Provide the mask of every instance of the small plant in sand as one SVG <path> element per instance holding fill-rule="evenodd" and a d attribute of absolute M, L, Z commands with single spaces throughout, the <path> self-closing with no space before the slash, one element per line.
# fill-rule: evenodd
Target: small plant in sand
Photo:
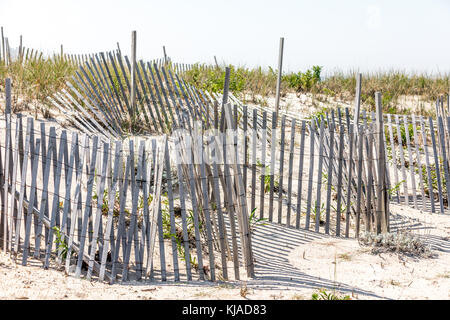
<path fill-rule="evenodd" d="M 241 297 L 245 298 L 246 299 L 249 292 L 249 290 L 246 283 L 245 282 L 241 285 L 240 289 L 240 293 Z"/>
<path fill-rule="evenodd" d="M 161 201 L 162 206 L 161 207 L 163 234 L 164 239 L 170 239 L 175 241 L 177 247 L 177 251 L 179 256 L 182 261 L 186 261 L 187 256 L 189 255 L 189 261 L 192 267 L 197 270 L 198 268 L 198 263 L 193 255 L 185 252 L 184 240 L 183 235 L 183 231 L 179 221 L 176 220 L 174 221 L 175 233 L 170 232 L 172 229 L 171 224 L 169 206 L 169 201 L 166 192 Z M 187 212 L 188 213 L 186 218 L 188 242 L 191 244 L 195 244 L 195 233 L 194 214 L 192 210 L 188 209 Z M 199 223 L 199 231 L 202 231 L 202 225 L 200 220 Z"/>
<path fill-rule="evenodd" d="M 438 176 L 436 172 L 436 165 L 432 163 L 429 167 L 430 171 L 431 184 L 432 190 L 429 189 L 430 184 L 430 180 L 428 179 L 428 175 L 427 170 L 425 165 L 422 165 L 422 169 L 418 168 L 415 169 L 416 173 L 422 174 L 422 178 L 424 183 L 424 189 L 425 193 L 429 196 L 434 196 L 434 191 L 438 191 Z M 444 203 L 444 206 L 448 207 L 447 191 L 446 184 L 445 175 L 442 175 L 442 172 L 444 172 L 444 164 L 443 159 L 439 156 L 439 167 L 441 174 L 440 179 L 441 179 L 441 185 L 442 195 Z"/>
<path fill-rule="evenodd" d="M 388 192 L 390 196 L 395 196 L 393 195 L 397 194 L 400 189 L 401 185 L 406 181 L 404 180 L 401 181 L 390 188 L 389 187 Z"/>
<path fill-rule="evenodd" d="M 256 212 L 257 208 L 254 208 L 251 213 L 249 217 L 249 222 L 250 232 L 253 232 L 256 227 L 261 226 L 267 225 L 267 223 L 265 221 L 269 220 L 266 218 L 260 218 L 256 217 Z"/>
<path fill-rule="evenodd" d="M 333 291 L 334 292 L 328 292 L 324 289 L 321 289 L 314 293 L 313 292 L 311 299 L 314 300 L 351 300 L 351 297 L 348 295 L 340 295 Z"/>
<path fill-rule="evenodd" d="M 366 232 L 358 240 L 360 245 L 372 247 L 372 253 L 375 254 L 386 252 L 394 252 L 412 256 L 428 258 L 433 256 L 430 246 L 424 243 L 420 237 L 409 232 L 387 233 L 378 234 Z"/>
<path fill-rule="evenodd" d="M 322 219 L 323 216 L 326 210 L 324 202 L 323 204 L 322 202 L 320 208 L 317 208 L 317 200 L 312 208 L 312 213 L 311 217 L 314 221 L 316 219 L 316 215 L 319 215 L 319 220 L 320 224 L 323 224 L 324 222 Z"/>
<path fill-rule="evenodd" d="M 264 183 L 264 193 L 267 193 L 269 190 L 270 192 L 271 182 L 273 178 L 273 188 L 274 192 L 277 192 L 279 189 L 279 183 L 278 179 L 275 174 L 271 175 L 270 168 L 268 167 L 265 168 Z M 262 179 L 262 174 L 261 177 Z"/>
<path fill-rule="evenodd" d="M 54 242 L 56 246 L 57 251 L 60 252 L 61 257 L 64 261 L 66 259 L 68 251 L 68 246 L 63 234 L 62 233 L 59 227 L 55 226 L 54 225 L 53 229 L 55 233 L 55 238 L 56 238 Z"/>

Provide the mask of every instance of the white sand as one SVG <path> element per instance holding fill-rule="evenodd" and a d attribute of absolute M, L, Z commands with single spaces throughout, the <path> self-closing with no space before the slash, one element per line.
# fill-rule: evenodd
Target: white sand
<path fill-rule="evenodd" d="M 395 220 L 391 223 L 394 229 L 398 226 L 409 229 L 431 244 L 436 257 L 419 259 L 391 253 L 372 255 L 369 249 L 360 246 L 355 239 L 341 239 L 271 224 L 257 228 L 253 240 L 256 263 L 256 278 L 245 282 L 214 283 L 193 281 L 189 283 L 140 283 L 134 282 L 111 285 L 79 279 L 67 276 L 54 265 L 48 270 L 42 269 L 40 261 L 30 261 L 29 266 L 25 267 L 14 263 L 6 253 L 0 253 L 0 299 L 243 299 L 241 292 L 247 291 L 246 299 L 310 299 L 312 293 L 321 288 L 349 295 L 354 299 L 450 299 L 450 217 L 436 214 L 427 214 L 402 206 L 391 206 Z"/>

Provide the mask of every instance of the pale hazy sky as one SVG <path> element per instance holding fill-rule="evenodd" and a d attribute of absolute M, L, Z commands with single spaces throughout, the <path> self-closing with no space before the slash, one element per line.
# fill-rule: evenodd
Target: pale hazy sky
<path fill-rule="evenodd" d="M 195 62 L 212 62 L 215 54 L 220 61 L 252 67 L 257 65 L 277 67 L 279 39 L 282 35 L 285 39 L 284 70 L 295 70 L 307 68 L 313 65 L 324 66 L 324 71 L 358 69 L 362 71 L 394 68 L 409 71 L 450 72 L 450 0 L 409 1 L 401 0 L 390 1 L 382 0 L 322 0 L 314 1 L 272 0 L 208 0 L 126 0 L 75 0 L 0 0 L 0 24 L 9 38 L 11 47 L 18 46 L 19 35 L 23 35 L 24 46 L 41 49 L 45 52 L 58 51 L 62 43 L 66 52 L 75 53 L 90 53 L 115 49 L 118 41 L 124 54 L 129 53 L 131 31 L 136 29 L 138 41 L 138 57 L 148 59 L 162 56 L 162 45 L 166 46 L 168 55 L 175 61 L 190 63 Z"/>

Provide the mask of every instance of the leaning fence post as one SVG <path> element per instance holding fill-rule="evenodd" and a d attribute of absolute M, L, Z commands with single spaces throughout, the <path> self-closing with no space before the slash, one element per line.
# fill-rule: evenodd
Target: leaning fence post
<path fill-rule="evenodd" d="M 376 231 L 378 235 L 381 232 L 389 232 L 389 207 L 387 194 L 386 173 L 386 169 L 384 141 L 384 130 L 382 109 L 381 100 L 381 93 L 376 91 L 375 96 L 376 107 L 377 135 L 377 145 L 378 149 L 376 158 L 377 162 L 378 177 L 377 194 L 376 219 Z"/>
<path fill-rule="evenodd" d="M 283 51 L 284 45 L 284 38 L 282 37 L 280 38 L 279 51 L 278 71 L 278 74 L 276 90 L 275 110 L 278 118 L 279 105 L 280 95 L 281 80 L 282 74 Z"/>

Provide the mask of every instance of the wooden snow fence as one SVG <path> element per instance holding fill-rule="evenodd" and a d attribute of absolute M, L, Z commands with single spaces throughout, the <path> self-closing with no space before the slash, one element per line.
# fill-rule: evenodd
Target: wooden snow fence
<path fill-rule="evenodd" d="M 406 115 L 388 114 L 384 115 L 384 126 L 385 154 L 390 185 L 389 190 L 389 197 L 391 202 L 409 206 L 415 209 L 425 212 L 445 214 L 449 213 L 448 201 L 449 197 L 449 174 L 450 168 L 449 163 L 450 119 L 447 107 L 443 106 L 443 98 L 436 100 L 436 118 L 413 115 Z M 367 113 L 363 111 L 362 120 L 365 123 L 373 122 L 375 118 L 375 113 Z"/>
<path fill-rule="evenodd" d="M 230 166 L 224 175 L 221 168 L 208 166 L 203 162 L 189 164 L 178 160 L 193 156 L 196 149 L 184 149 L 175 153 L 175 137 L 134 137 L 123 140 L 101 138 L 97 135 L 89 135 L 55 128 L 43 122 L 36 128 L 33 118 L 24 118 L 20 115 L 11 115 L 10 84 L 8 79 L 6 86 L 5 138 L 0 147 L 1 195 L 0 244 L 2 249 L 9 252 L 25 266 L 31 258 L 41 260 L 45 269 L 54 264 L 64 267 L 67 273 L 77 277 L 96 278 L 110 282 L 138 280 L 182 281 L 187 280 L 225 280 L 253 276 L 253 262 L 242 174 L 236 166 Z M 221 198 L 230 210 L 221 207 Z M 212 188 L 217 191 L 211 201 Z M 227 122 L 230 126 L 232 119 L 228 117 Z M 229 193 L 224 187 L 234 190 Z"/>
<path fill-rule="evenodd" d="M 354 130 L 354 124 L 347 111 L 345 117 L 340 111 L 306 120 L 299 120 L 282 115 L 280 120 L 273 111 L 270 116 L 266 110 L 254 108 L 250 114 L 246 105 L 240 112 L 235 105 L 235 128 L 242 128 L 236 134 L 238 141 L 238 154 L 240 158 L 249 210 L 251 229 L 263 223 L 276 223 L 299 229 L 299 228 L 337 236 L 356 237 L 363 231 L 376 232 L 387 232 L 389 228 L 389 212 L 388 201 L 389 182 L 386 162 L 383 117 L 381 113 L 381 100 L 377 98 L 379 114 L 378 121 L 362 124 Z"/>
<path fill-rule="evenodd" d="M 98 131 L 105 139 L 116 138 L 121 138 L 130 134 L 168 134 L 180 126 L 183 110 L 187 111 L 192 121 L 199 121 L 212 122 L 213 101 L 217 101 L 217 97 L 194 87 L 184 81 L 177 64 L 162 64 L 156 61 L 145 62 L 141 60 L 136 61 L 134 56 L 131 60 L 117 51 L 90 55 L 79 67 L 72 79 L 67 82 L 67 88 L 48 98 L 50 103 L 64 113 L 77 129 L 88 134 Z"/>

